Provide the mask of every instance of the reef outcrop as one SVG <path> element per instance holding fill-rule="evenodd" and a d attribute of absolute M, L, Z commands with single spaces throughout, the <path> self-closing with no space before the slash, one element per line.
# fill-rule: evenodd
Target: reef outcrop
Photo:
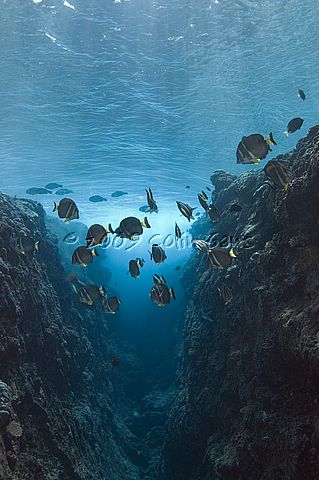
<path fill-rule="evenodd" d="M 194 223 L 193 238 L 207 238 L 225 246 L 234 246 L 238 258 L 224 271 L 208 269 L 207 258 L 199 251 L 190 260 L 183 277 L 187 301 L 177 392 L 169 418 L 159 474 L 160 480 L 304 480 L 315 480 L 319 478 L 319 271 L 319 193 L 319 127 L 315 126 L 298 144 L 294 151 L 278 158 L 289 165 L 293 172 L 293 179 L 287 192 L 264 185 L 266 179 L 263 170 L 254 170 L 237 177 L 220 171 L 213 174 L 211 180 L 215 187 L 212 200 L 222 213 L 220 221 L 213 226 L 206 218 Z M 217 291 L 221 281 L 232 290 L 233 299 L 227 306 Z M 238 203 L 243 209 L 238 212 L 230 212 L 231 203 Z"/>
<path fill-rule="evenodd" d="M 0 195 L 0 444 L 0 480 L 7 480 L 126 480 L 136 480 L 140 478 L 139 467 L 131 460 L 139 448 L 136 437 L 127 429 L 120 412 L 130 409 L 128 405 L 122 406 L 121 402 L 126 395 L 122 372 L 111 365 L 111 358 L 115 355 L 127 360 L 127 367 L 130 371 L 130 381 L 135 382 L 134 354 L 117 340 L 114 334 L 114 320 L 107 318 L 97 310 L 91 311 L 80 305 L 65 278 L 66 274 L 61 265 L 55 238 L 45 227 L 44 212 L 40 204 L 25 200 L 12 199 L 5 195 Z M 39 250 L 32 255 L 23 255 L 16 249 L 15 240 L 22 235 L 28 235 L 41 242 Z"/>

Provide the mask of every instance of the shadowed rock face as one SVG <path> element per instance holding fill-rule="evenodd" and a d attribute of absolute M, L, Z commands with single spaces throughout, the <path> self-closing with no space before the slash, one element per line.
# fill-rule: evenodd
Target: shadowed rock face
<path fill-rule="evenodd" d="M 136 480 L 140 478 L 137 467 L 129 460 L 139 448 L 134 437 L 124 425 L 118 412 L 123 390 L 122 374 L 112 367 L 110 360 L 115 354 L 126 360 L 130 374 L 130 381 L 134 383 L 134 354 L 128 358 L 112 333 L 113 318 L 103 316 L 98 310 L 90 311 L 79 305 L 68 283 L 64 281 L 65 273 L 61 266 L 57 250 L 52 237 L 45 229 L 43 208 L 38 204 L 25 200 L 14 200 L 0 194 L 0 422 L 0 478 L 8 480 L 105 480 Z M 33 256 L 23 255 L 16 250 L 13 240 L 22 234 L 30 235 L 36 240 L 40 240 L 40 249 Z M 14 425 L 10 433 L 8 425 L 13 421 Z"/>
<path fill-rule="evenodd" d="M 222 218 L 214 227 L 217 241 L 225 236 L 232 237 L 238 257 L 229 268 L 222 271 L 209 270 L 205 256 L 199 252 L 194 254 L 183 277 L 183 283 L 189 300 L 185 313 L 183 352 L 179 373 L 179 384 L 174 405 L 170 414 L 160 470 L 160 480 L 284 480 L 314 480 L 319 478 L 319 230 L 319 127 L 314 127 L 293 152 L 281 157 L 293 169 L 293 181 L 287 192 L 266 186 L 259 189 L 266 179 L 262 170 L 255 170 L 236 178 L 223 172 L 217 172 L 211 177 L 216 189 L 213 195 L 213 201 L 222 213 Z M 209 220 L 201 219 L 193 228 L 193 238 L 204 238 L 213 232 Z M 225 306 L 216 287 L 221 280 L 232 289 L 233 301 Z M 244 208 L 238 213 L 229 213 L 229 206 L 236 201 Z"/>

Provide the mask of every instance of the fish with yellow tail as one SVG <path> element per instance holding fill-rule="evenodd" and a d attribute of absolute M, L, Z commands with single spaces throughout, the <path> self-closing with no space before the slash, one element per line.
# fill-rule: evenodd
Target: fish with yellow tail
<path fill-rule="evenodd" d="M 53 212 L 57 211 L 59 218 L 64 219 L 65 222 L 70 222 L 70 221 L 75 219 L 79 219 L 79 210 L 76 204 L 72 199 L 64 197 L 58 204 L 55 201 L 54 204 Z"/>
<path fill-rule="evenodd" d="M 238 145 L 236 153 L 237 163 L 242 164 L 257 164 L 268 155 L 269 151 L 271 151 L 270 145 L 277 145 L 271 132 L 267 138 L 260 134 L 252 134 L 248 136 L 244 136 Z"/>
<path fill-rule="evenodd" d="M 103 313 L 110 314 L 116 314 L 118 311 L 121 303 L 120 299 L 116 296 L 113 296 L 109 297 L 105 297 L 105 298 L 102 304 L 102 309 Z"/>
<path fill-rule="evenodd" d="M 164 277 L 156 274 L 153 277 L 154 284 L 150 292 L 150 297 L 153 302 L 159 307 L 163 307 L 169 304 L 173 298 L 175 301 L 176 299 L 175 293 L 173 287 L 169 288 Z"/>
<path fill-rule="evenodd" d="M 89 227 L 86 238 L 87 243 L 87 247 L 95 247 L 102 246 L 107 240 L 108 233 L 112 233 L 109 227 L 105 227 L 99 224 L 93 224 L 93 225 Z"/>
<path fill-rule="evenodd" d="M 284 164 L 283 162 L 275 160 L 269 160 L 264 169 L 265 174 L 267 178 L 267 182 L 270 186 L 283 188 L 286 192 L 288 188 L 291 181 L 292 176 L 292 172 L 289 167 Z"/>
<path fill-rule="evenodd" d="M 215 268 L 222 269 L 229 266 L 234 258 L 237 258 L 233 248 L 229 250 L 223 247 L 213 247 L 215 248 L 210 247 L 209 243 L 203 240 L 193 240 L 194 246 L 201 252 L 207 256 L 209 263 L 210 268 Z"/>
<path fill-rule="evenodd" d="M 89 264 L 93 263 L 93 260 L 95 256 L 99 256 L 99 255 L 95 249 L 90 250 L 89 248 L 84 246 L 80 246 L 75 249 L 72 255 L 72 264 L 75 265 L 80 265 L 81 267 L 85 267 Z"/>
<path fill-rule="evenodd" d="M 140 275 L 140 269 L 144 266 L 145 260 L 140 258 L 136 258 L 135 260 L 133 259 L 129 261 L 129 271 L 130 275 L 134 278 L 138 278 Z"/>
<path fill-rule="evenodd" d="M 151 228 L 151 227 L 146 216 L 142 221 L 135 217 L 127 217 L 121 221 L 119 227 L 113 231 L 111 224 L 109 224 L 109 231 L 116 234 L 117 236 L 122 238 L 126 238 L 130 240 L 134 240 L 137 236 L 142 235 L 144 228 Z"/>

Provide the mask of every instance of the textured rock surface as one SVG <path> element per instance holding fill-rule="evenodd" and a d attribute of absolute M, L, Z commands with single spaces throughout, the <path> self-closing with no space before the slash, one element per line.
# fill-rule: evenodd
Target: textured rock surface
<path fill-rule="evenodd" d="M 228 269 L 221 272 L 207 269 L 207 261 L 199 251 L 189 262 L 183 281 L 189 300 L 186 311 L 178 390 L 169 419 L 165 444 L 163 449 L 160 480 L 257 480 L 314 480 L 319 478 L 319 304 L 318 296 L 319 278 L 318 262 L 319 258 L 319 127 L 313 127 L 292 153 L 281 157 L 293 169 L 293 181 L 287 192 L 260 186 L 266 178 L 261 170 L 253 171 L 236 178 L 221 171 L 211 176 L 216 187 L 213 198 L 223 217 L 214 227 L 216 241 L 228 239 L 228 244 L 234 243 L 239 257 Z M 232 289 L 234 299 L 225 307 L 216 287 L 221 279 Z M 212 232 L 212 227 L 205 218 L 195 224 L 193 234 L 195 238 L 203 238 Z M 237 201 L 244 207 L 240 213 L 229 213 L 229 205 Z"/>
<path fill-rule="evenodd" d="M 139 468 L 134 459 L 139 448 L 137 439 L 124 424 L 120 412 L 130 407 L 121 405 L 125 388 L 121 370 L 112 368 L 110 358 L 116 354 L 126 361 L 132 383 L 135 379 L 134 354 L 127 355 L 125 345 L 120 345 L 113 333 L 115 319 L 103 316 L 97 311 L 92 312 L 79 305 L 65 279 L 65 273 L 61 267 L 54 239 L 46 230 L 44 223 L 44 213 L 41 205 L 25 200 L 14 200 L 0 194 L 0 423 L 0 480 L 7 480 L 136 480 L 140 478 Z M 15 249 L 14 240 L 22 233 L 27 234 L 40 241 L 40 250 L 33 258 L 21 254 Z M 22 436 L 14 436 L 6 428 L 10 421 L 22 426 Z"/>

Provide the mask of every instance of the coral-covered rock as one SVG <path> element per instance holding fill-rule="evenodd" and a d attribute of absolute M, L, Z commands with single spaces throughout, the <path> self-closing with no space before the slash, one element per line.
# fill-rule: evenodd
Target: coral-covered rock
<path fill-rule="evenodd" d="M 319 257 L 319 127 L 314 127 L 291 154 L 278 157 L 287 163 L 293 171 L 293 180 L 287 192 L 263 184 L 266 179 L 262 170 L 255 170 L 238 177 L 218 172 L 211 177 L 216 189 L 213 193 L 213 201 L 221 212 L 221 219 L 212 226 L 206 219 L 200 221 L 201 229 L 195 225 L 192 232 L 204 238 L 215 232 L 218 241 L 228 234 L 229 244 L 234 246 L 238 257 L 227 270 L 219 271 L 209 268 L 202 252 L 195 253 L 185 270 L 183 281 L 189 302 L 185 312 L 183 355 L 179 371 L 179 387 L 170 413 L 160 471 L 160 480 L 275 480 L 315 480 L 319 478 L 319 462 L 317 452 L 319 441 L 319 415 L 318 406 L 319 384 L 319 277 L 318 273 Z M 232 289 L 233 300 L 225 306 L 216 286 L 222 281 Z M 232 214 L 228 208 L 235 202 L 243 206 L 241 211 Z"/>
<path fill-rule="evenodd" d="M 70 286 L 65 280 L 66 274 L 61 265 L 55 241 L 51 233 L 47 232 L 44 221 L 44 212 L 40 204 L 25 200 L 15 200 L 0 194 L 0 410 L 0 478 L 8 480 L 94 480 L 140 480 L 139 468 L 129 457 L 127 453 L 133 441 L 138 442 L 122 425 L 121 414 L 117 410 L 117 396 L 122 389 L 121 380 L 115 377 L 110 360 L 115 351 L 125 359 L 125 351 L 115 338 L 107 320 L 98 309 L 91 311 L 80 305 Z M 20 253 L 16 240 L 22 235 L 29 236 L 39 243 L 39 250 L 29 254 Z"/>

